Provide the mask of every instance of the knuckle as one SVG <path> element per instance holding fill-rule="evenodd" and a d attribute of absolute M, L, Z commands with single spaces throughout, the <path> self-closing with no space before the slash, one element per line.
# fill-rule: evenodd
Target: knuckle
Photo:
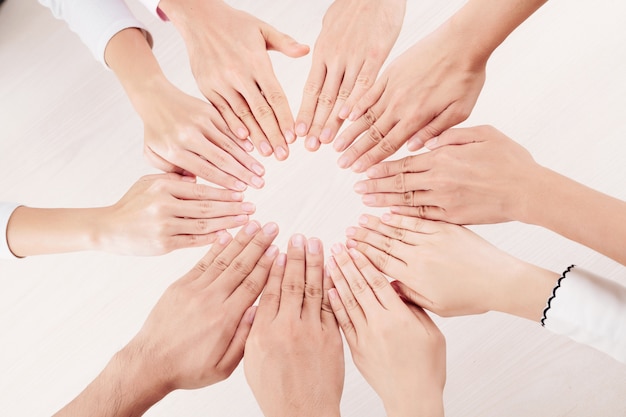
<path fill-rule="evenodd" d="M 389 255 L 386 253 L 378 253 L 374 258 L 375 263 L 380 270 L 384 270 L 387 266 L 389 261 Z"/>
<path fill-rule="evenodd" d="M 210 264 L 206 261 L 203 259 L 204 260 L 200 260 L 194 267 L 194 269 L 198 272 L 203 273 L 207 271 L 210 266 Z"/>
<path fill-rule="evenodd" d="M 274 118 L 274 114 L 272 109 L 270 105 L 264 104 L 265 105 L 260 105 L 256 106 L 255 111 L 255 112 L 258 116 L 259 119 L 263 119 L 270 118 L 268 117 Z"/>
<path fill-rule="evenodd" d="M 252 114 L 250 108 L 242 105 L 235 108 L 234 111 L 237 117 L 241 119 L 246 119 L 252 117 Z"/>
<path fill-rule="evenodd" d="M 398 192 L 402 192 L 403 193 L 407 191 L 406 188 L 406 180 L 404 172 L 401 173 L 393 177 L 394 186 L 394 190 Z"/>
<path fill-rule="evenodd" d="M 370 108 L 369 108 L 362 117 L 364 122 L 369 126 L 372 126 L 377 120 L 377 116 L 374 111 Z"/>
<path fill-rule="evenodd" d="M 195 224 L 197 232 L 202 234 L 207 232 L 209 228 L 208 220 L 204 219 L 196 219 Z M 192 237 L 196 235 L 191 235 Z"/>
<path fill-rule="evenodd" d="M 404 174 L 405 173 L 411 172 L 411 167 L 412 157 L 407 157 L 402 159 L 400 164 L 401 170 Z"/>
<path fill-rule="evenodd" d="M 360 278 L 358 278 L 350 282 L 350 286 L 352 290 L 353 294 L 357 295 L 362 293 L 366 291 L 369 287 L 367 283 L 364 279 Z"/>
<path fill-rule="evenodd" d="M 380 274 L 376 274 L 376 275 L 373 279 L 370 285 L 373 290 L 380 290 L 388 286 L 389 282 L 385 277 Z"/>
<path fill-rule="evenodd" d="M 250 264 L 250 263 L 243 259 L 236 259 L 231 263 L 230 268 L 231 266 L 232 270 L 239 274 L 248 276 L 252 271 L 254 266 Z"/>
<path fill-rule="evenodd" d="M 355 84 L 361 88 L 365 89 L 369 89 L 373 84 L 373 80 L 371 76 L 364 74 L 362 74 L 358 76 Z"/>
<path fill-rule="evenodd" d="M 264 93 L 265 98 L 267 102 L 273 105 L 276 104 L 281 104 L 285 102 L 286 98 L 282 92 L 278 91 L 271 91 L 267 93 Z"/>
<path fill-rule="evenodd" d="M 414 204 L 414 192 L 412 191 L 406 191 L 408 192 L 404 192 L 402 195 L 403 204 L 406 206 L 413 206 Z"/>
<path fill-rule="evenodd" d="M 199 200 L 203 200 L 207 198 L 209 193 L 209 191 L 207 187 L 200 184 L 193 184 L 192 192 L 195 199 Z M 210 203 L 207 200 L 206 203 Z"/>
<path fill-rule="evenodd" d="M 339 92 L 338 93 L 337 100 L 344 101 L 346 101 L 349 97 L 351 93 L 351 90 L 347 88 L 340 88 Z"/>
<path fill-rule="evenodd" d="M 261 291 L 261 287 L 258 282 L 257 282 L 249 277 L 247 277 L 241 282 L 240 287 L 244 289 L 244 290 L 252 295 L 258 295 Z"/>
<path fill-rule="evenodd" d="M 280 295 L 272 292 L 266 292 L 268 291 L 264 292 L 261 298 L 260 304 L 273 304 L 275 305 L 280 303 Z"/>
<path fill-rule="evenodd" d="M 322 298 L 323 294 L 323 290 L 319 287 L 314 285 L 306 284 L 305 283 L 305 288 L 304 292 L 306 297 L 308 298 L 312 298 L 317 299 Z"/>
<path fill-rule="evenodd" d="M 304 90 L 304 94 L 308 96 L 317 96 L 320 94 L 321 86 L 318 84 L 310 81 L 305 83 Z"/>
<path fill-rule="evenodd" d="M 380 144 L 383 139 L 383 135 L 379 128 L 374 124 L 372 124 L 369 128 L 368 130 L 367 137 L 373 144 Z"/>
<path fill-rule="evenodd" d="M 203 200 L 201 201 L 200 202 L 200 213 L 203 215 L 211 215 L 215 210 L 215 206 L 214 208 L 215 203 L 212 201 L 207 200 Z"/>
<path fill-rule="evenodd" d="M 281 286 L 281 291 L 284 293 L 295 295 L 299 295 L 303 294 L 304 290 L 304 285 L 300 282 L 283 282 Z"/>
<path fill-rule="evenodd" d="M 382 248 L 385 253 L 390 254 L 388 253 L 393 253 L 393 246 L 394 248 L 393 240 L 389 238 L 385 237 L 384 239 L 383 237 L 383 242 L 382 244 L 383 248 Z"/>
<path fill-rule="evenodd" d="M 385 137 L 386 138 L 383 138 L 379 145 L 381 149 L 382 152 L 386 155 L 390 155 L 396 152 L 399 148 L 399 146 L 390 141 Z"/>
<path fill-rule="evenodd" d="M 211 266 L 218 270 L 219 271 L 224 271 L 229 267 L 230 263 L 223 255 L 218 255 L 214 260 Z"/>
<path fill-rule="evenodd" d="M 326 93 L 322 93 L 318 96 L 317 100 L 318 106 L 325 107 L 329 108 L 333 106 L 335 101 L 332 95 L 330 95 Z"/>
<path fill-rule="evenodd" d="M 401 241 L 405 241 L 406 237 L 406 231 L 405 229 L 393 228 L 391 229 L 391 233 L 394 239 Z"/>
<path fill-rule="evenodd" d="M 345 309 L 348 311 L 351 311 L 359 307 L 360 306 L 356 299 L 353 297 L 351 296 L 349 297 L 343 301 Z"/>

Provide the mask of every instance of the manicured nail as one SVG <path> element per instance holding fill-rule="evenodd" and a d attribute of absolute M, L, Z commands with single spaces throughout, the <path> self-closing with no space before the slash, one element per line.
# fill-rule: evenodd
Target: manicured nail
<path fill-rule="evenodd" d="M 367 187 L 365 182 L 363 181 L 359 181 L 361 182 L 357 182 L 353 187 L 354 191 L 359 194 L 363 194 L 367 191 Z"/>
<path fill-rule="evenodd" d="M 370 167 L 366 172 L 366 175 L 371 178 L 378 177 L 379 173 L 379 169 L 375 166 L 374 167 Z"/>
<path fill-rule="evenodd" d="M 245 128 L 241 127 L 237 129 L 237 136 L 242 139 L 246 139 L 249 135 L 248 131 Z"/>
<path fill-rule="evenodd" d="M 330 128 L 326 128 L 321 132 L 320 139 L 320 140 L 322 143 L 327 142 L 330 140 L 332 133 L 331 129 Z"/>
<path fill-rule="evenodd" d="M 243 193 L 239 192 L 233 192 L 231 196 L 233 200 L 240 201 L 243 199 Z"/>
<path fill-rule="evenodd" d="M 182 176 L 181 181 L 190 183 L 194 183 L 196 182 L 196 178 L 191 176 Z"/>
<path fill-rule="evenodd" d="M 314 136 L 309 136 L 305 141 L 305 147 L 309 150 L 313 150 L 317 149 L 318 145 L 318 141 L 316 137 Z"/>
<path fill-rule="evenodd" d="M 218 233 L 219 238 L 218 241 L 220 245 L 224 245 L 228 243 L 231 239 L 232 238 L 229 233 L 223 231 Z"/>
<path fill-rule="evenodd" d="M 278 227 L 276 223 L 270 222 L 272 223 L 267 223 L 263 228 L 263 230 L 264 234 L 270 236 L 276 234 L 278 230 Z"/>
<path fill-rule="evenodd" d="M 364 215 L 360 215 L 358 219 L 358 223 L 361 225 L 367 225 L 368 221 L 368 217 Z"/>
<path fill-rule="evenodd" d="M 287 257 L 285 253 L 280 253 L 277 258 L 276 260 L 276 264 L 279 266 L 284 267 L 286 264 Z"/>
<path fill-rule="evenodd" d="M 342 151 L 344 148 L 346 142 L 344 138 L 340 137 L 336 138 L 338 139 L 335 139 L 333 146 L 336 151 Z"/>
<path fill-rule="evenodd" d="M 256 163 L 254 163 L 251 168 L 254 173 L 260 176 L 264 175 L 265 172 L 264 167 Z"/>
<path fill-rule="evenodd" d="M 330 270 L 338 269 L 337 268 L 337 264 L 334 258 L 334 257 L 330 256 L 327 262 L 327 265 Z M 332 274 L 330 274 L 331 276 L 332 278 Z"/>
<path fill-rule="evenodd" d="M 252 152 L 254 149 L 254 145 L 250 142 L 246 140 L 243 144 L 244 149 L 248 152 Z"/>
<path fill-rule="evenodd" d="M 268 142 L 263 141 L 265 142 L 261 142 L 259 146 L 261 153 L 266 156 L 271 154 L 272 153 L 272 149 Z"/>
<path fill-rule="evenodd" d="M 438 141 L 438 136 L 427 141 L 424 145 L 426 148 L 431 149 L 437 145 Z"/>
<path fill-rule="evenodd" d="M 387 213 L 386 213 L 381 216 L 381 220 L 386 223 L 390 222 L 392 219 L 392 218 L 391 214 Z"/>
<path fill-rule="evenodd" d="M 357 161 L 353 164 L 352 169 L 353 171 L 357 173 L 361 173 L 363 170 L 363 165 L 364 165 L 362 161 Z"/>
<path fill-rule="evenodd" d="M 283 160 L 287 158 L 288 154 L 284 147 L 280 146 L 276 148 L 275 152 L 276 156 L 279 160 Z"/>
<path fill-rule="evenodd" d="M 328 290 L 328 295 L 329 299 L 333 300 L 337 300 L 338 296 L 337 290 L 334 288 L 330 288 L 332 289 Z"/>
<path fill-rule="evenodd" d="M 350 112 L 350 108 L 347 106 L 343 106 L 339 112 L 338 115 L 339 118 L 344 120 L 348 117 Z"/>
<path fill-rule="evenodd" d="M 350 227 L 346 229 L 346 236 L 351 237 L 356 235 L 356 228 L 352 227 Z"/>
<path fill-rule="evenodd" d="M 307 133 L 307 125 L 304 123 L 302 122 L 298 124 L 296 128 L 296 134 L 301 137 L 306 135 Z"/>
<path fill-rule="evenodd" d="M 235 185 L 235 189 L 241 191 L 243 191 L 247 189 L 247 185 L 244 183 L 240 181 L 236 181 Z"/>
<path fill-rule="evenodd" d="M 307 249 L 310 254 L 319 254 L 321 250 L 321 241 L 318 239 L 314 238 L 307 240 Z"/>
<path fill-rule="evenodd" d="M 252 213 L 255 212 L 256 208 L 255 204 L 250 202 L 244 202 L 243 204 L 242 202 L 241 208 L 244 212 L 248 213 Z"/>
<path fill-rule="evenodd" d="M 362 202 L 366 205 L 367 205 L 371 206 L 375 204 L 375 200 L 376 200 L 375 196 L 371 195 L 364 195 L 362 198 Z"/>
<path fill-rule="evenodd" d="M 342 245 L 339 243 L 335 243 L 332 247 L 331 249 L 334 254 L 340 254 L 343 250 L 343 245 Z"/>
<path fill-rule="evenodd" d="M 349 118 L 350 121 L 356 121 L 358 117 L 357 118 L 357 113 L 354 111 L 350 113 Z"/>
<path fill-rule="evenodd" d="M 248 309 L 245 315 L 245 319 L 248 323 L 253 324 L 257 309 L 256 307 L 253 307 Z"/>
<path fill-rule="evenodd" d="M 252 177 L 251 181 L 253 186 L 254 186 L 258 189 L 262 188 L 264 185 L 265 184 L 263 179 L 255 176 L 256 177 Z"/>
<path fill-rule="evenodd" d="M 272 258 L 276 256 L 278 252 L 279 251 L 277 246 L 273 245 L 271 245 L 265 252 L 265 256 Z"/>
<path fill-rule="evenodd" d="M 354 248 L 350 248 L 349 251 L 350 256 L 354 259 L 359 259 L 361 256 L 359 252 L 355 249 Z"/>
<path fill-rule="evenodd" d="M 339 167 L 343 169 L 347 168 L 349 164 L 349 157 L 344 155 L 339 158 L 337 162 Z"/>
<path fill-rule="evenodd" d="M 416 151 L 420 149 L 423 145 L 422 141 L 419 138 L 415 137 L 411 139 L 410 139 L 407 145 L 409 151 Z"/>
<path fill-rule="evenodd" d="M 302 235 L 298 234 L 297 234 L 293 236 L 292 235 L 291 242 L 292 246 L 298 248 L 299 248 L 303 247 L 304 243 L 304 238 Z"/>
<path fill-rule="evenodd" d="M 259 224 L 253 221 L 249 223 L 245 226 L 244 231 L 246 234 L 251 235 L 255 234 L 260 228 Z"/>
<path fill-rule="evenodd" d="M 286 130 L 284 134 L 285 139 L 288 144 L 290 144 L 294 142 L 296 138 L 294 133 L 290 130 Z"/>
<path fill-rule="evenodd" d="M 237 215 L 235 218 L 235 222 L 240 224 L 244 224 L 244 223 L 248 222 L 249 218 L 249 216 L 247 215 Z"/>
<path fill-rule="evenodd" d="M 346 243 L 346 246 L 350 249 L 356 248 L 357 246 L 357 242 L 355 240 L 349 239 L 348 239 Z"/>

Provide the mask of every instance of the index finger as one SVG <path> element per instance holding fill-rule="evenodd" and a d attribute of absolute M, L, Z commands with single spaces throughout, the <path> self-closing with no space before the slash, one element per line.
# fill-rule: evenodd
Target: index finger
<path fill-rule="evenodd" d="M 409 156 L 398 160 L 381 162 L 367 169 L 366 174 L 369 178 L 374 179 L 389 177 L 403 173 L 419 173 L 427 171 L 432 168 L 431 153 L 429 152 L 422 154 Z"/>
<path fill-rule="evenodd" d="M 304 236 L 300 234 L 295 234 L 290 240 L 287 255 L 287 263 L 281 289 L 281 300 L 280 304 L 279 315 L 283 314 L 291 318 L 295 317 L 300 318 L 302 314 L 303 303 L 305 287 L 305 240 Z"/>

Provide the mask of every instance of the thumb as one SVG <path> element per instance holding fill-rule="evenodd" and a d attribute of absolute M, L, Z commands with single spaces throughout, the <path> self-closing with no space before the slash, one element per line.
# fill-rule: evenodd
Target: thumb
<path fill-rule="evenodd" d="M 243 357 L 246 343 L 249 334 L 253 323 L 257 308 L 256 306 L 250 306 L 245 312 L 233 336 L 231 341 L 222 358 L 219 362 L 218 367 L 224 371 L 228 376 L 234 371 Z"/>
<path fill-rule="evenodd" d="M 403 283 L 397 280 L 390 283 L 392 287 L 401 298 L 408 304 L 413 304 L 420 307 L 426 308 L 430 305 L 432 305 L 432 302 L 420 294 Z"/>
<path fill-rule="evenodd" d="M 454 102 L 436 117 L 432 119 L 429 123 L 418 131 L 412 140 L 414 143 L 410 141 L 408 144 L 409 150 L 413 151 L 419 149 L 423 145 L 429 149 L 435 149 L 430 145 L 433 145 L 432 139 L 439 137 L 447 130 L 465 120 L 470 115 L 467 113 L 459 110 L 461 107 Z"/>
<path fill-rule="evenodd" d="M 476 127 L 471 128 L 459 128 L 446 130 L 438 136 L 431 139 L 425 143 L 425 147 L 431 150 L 433 150 L 446 145 L 463 145 L 482 141 Z"/>
<path fill-rule="evenodd" d="M 277 30 L 269 25 L 264 25 L 261 29 L 266 42 L 266 48 L 269 50 L 274 50 L 282 53 L 290 57 L 295 58 L 301 57 L 309 53 L 310 48 L 306 45 L 298 43 L 295 39 Z"/>

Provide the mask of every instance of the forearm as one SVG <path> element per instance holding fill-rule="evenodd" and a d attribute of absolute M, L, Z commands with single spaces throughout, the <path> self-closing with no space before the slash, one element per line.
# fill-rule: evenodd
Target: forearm
<path fill-rule="evenodd" d="M 7 240 L 10 250 L 17 256 L 22 257 L 36 255 L 99 249 L 100 235 L 100 227 L 102 219 L 103 209 L 40 209 L 21 206 L 14 211 L 8 223 L 7 234 Z"/>
<path fill-rule="evenodd" d="M 430 392 L 430 393 L 423 392 L 415 393 L 415 387 L 412 387 L 413 389 L 409 396 L 405 397 L 403 403 L 394 405 L 385 404 L 385 409 L 388 417 L 444 417 L 443 393 L 439 391 Z"/>
<path fill-rule="evenodd" d="M 54 415 L 56 417 L 82 416 L 101 417 L 113 417 L 117 416 L 132 417 L 141 416 L 153 405 L 162 399 L 169 392 L 166 388 L 158 385 L 155 378 L 151 378 L 144 359 L 140 354 L 127 347 L 114 356 L 103 371 L 75 399 Z"/>
<path fill-rule="evenodd" d="M 594 190 L 548 169 L 543 168 L 535 175 L 523 209 L 517 218 L 525 222 L 547 228 L 567 238 L 582 244 L 619 262 L 626 265 L 626 253 L 623 249 L 626 241 L 626 222 L 618 220 L 626 217 L 626 202 L 614 198 Z"/>

